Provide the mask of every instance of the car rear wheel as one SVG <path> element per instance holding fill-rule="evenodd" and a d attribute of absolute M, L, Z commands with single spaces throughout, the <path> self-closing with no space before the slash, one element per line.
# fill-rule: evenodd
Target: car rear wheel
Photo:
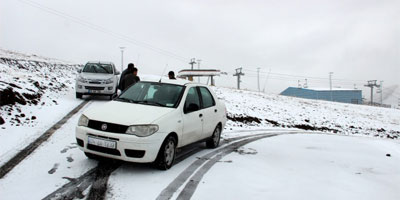
<path fill-rule="evenodd" d="M 82 93 L 80 93 L 76 92 L 76 98 L 81 99 L 82 99 Z"/>
<path fill-rule="evenodd" d="M 206 141 L 206 146 L 209 148 L 214 148 L 218 147 L 220 141 L 221 129 L 219 125 L 215 128 L 215 129 L 211 138 Z"/>
<path fill-rule="evenodd" d="M 176 152 L 176 139 L 172 136 L 168 136 L 163 143 L 161 147 L 156 160 L 155 163 L 154 163 L 157 168 L 162 170 L 166 170 L 172 167 L 175 158 Z"/>

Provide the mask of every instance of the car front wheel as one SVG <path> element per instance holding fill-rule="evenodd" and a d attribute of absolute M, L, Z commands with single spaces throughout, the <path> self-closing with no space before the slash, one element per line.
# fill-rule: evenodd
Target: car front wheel
<path fill-rule="evenodd" d="M 78 99 L 82 99 L 82 93 L 80 93 L 76 92 L 76 98 Z"/>
<path fill-rule="evenodd" d="M 155 164 L 156 167 L 162 170 L 166 170 L 172 167 L 175 158 L 176 152 L 176 143 L 177 145 L 176 139 L 172 136 L 168 136 L 163 143 L 161 147 L 156 160 L 154 164 Z"/>

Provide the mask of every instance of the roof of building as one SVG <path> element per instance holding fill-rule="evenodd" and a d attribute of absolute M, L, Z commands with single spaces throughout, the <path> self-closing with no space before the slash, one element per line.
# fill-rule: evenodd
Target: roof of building
<path fill-rule="evenodd" d="M 314 87 L 310 88 L 298 88 L 301 89 L 311 90 L 318 91 L 331 91 L 330 88 L 321 88 Z M 356 89 L 344 88 L 332 88 L 332 91 L 361 91 L 360 89 Z M 297 88 L 295 87 L 290 87 L 293 88 Z"/>
<path fill-rule="evenodd" d="M 222 73 L 221 72 L 220 70 L 212 69 L 185 69 L 178 72 L 178 76 L 184 77 L 189 76 L 218 76 Z"/>

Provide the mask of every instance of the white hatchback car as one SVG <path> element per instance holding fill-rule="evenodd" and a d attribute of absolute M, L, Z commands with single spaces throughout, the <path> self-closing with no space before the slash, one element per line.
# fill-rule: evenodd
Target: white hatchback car
<path fill-rule="evenodd" d="M 101 62 L 95 61 L 97 62 L 88 62 L 82 69 L 78 70 L 79 73 L 76 80 L 76 98 L 82 98 L 82 95 L 107 95 L 112 99 L 117 93 L 118 79 L 118 75 L 121 73 L 116 70 L 114 63 L 108 62 Z"/>
<path fill-rule="evenodd" d="M 77 143 L 90 159 L 95 155 L 140 163 L 153 163 L 161 169 L 169 169 L 172 165 L 175 158 L 176 149 L 195 142 L 204 141 L 208 147 L 213 148 L 219 146 L 220 136 L 227 120 L 225 104 L 217 98 L 213 91 L 206 85 L 177 80 L 165 80 L 157 82 L 143 81 L 137 83 L 126 90 L 117 98 L 112 101 L 100 106 L 85 110 L 79 120 L 76 130 Z"/>

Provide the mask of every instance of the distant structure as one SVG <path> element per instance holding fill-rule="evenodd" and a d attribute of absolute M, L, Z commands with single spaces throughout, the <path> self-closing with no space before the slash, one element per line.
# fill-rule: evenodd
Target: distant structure
<path fill-rule="evenodd" d="M 211 85 L 214 86 L 215 84 L 214 76 L 219 76 L 221 75 L 221 71 L 216 69 L 184 69 L 178 72 L 178 77 L 181 78 L 188 79 L 189 81 L 193 81 L 193 78 L 196 77 L 209 77 L 209 78 L 211 81 Z"/>
<path fill-rule="evenodd" d="M 330 101 L 346 103 L 358 104 L 362 104 L 362 91 L 360 90 L 354 89 L 332 88 L 332 90 L 329 88 L 306 88 L 290 87 L 280 93 L 281 95 L 290 96 L 309 99 L 323 100 Z"/>

